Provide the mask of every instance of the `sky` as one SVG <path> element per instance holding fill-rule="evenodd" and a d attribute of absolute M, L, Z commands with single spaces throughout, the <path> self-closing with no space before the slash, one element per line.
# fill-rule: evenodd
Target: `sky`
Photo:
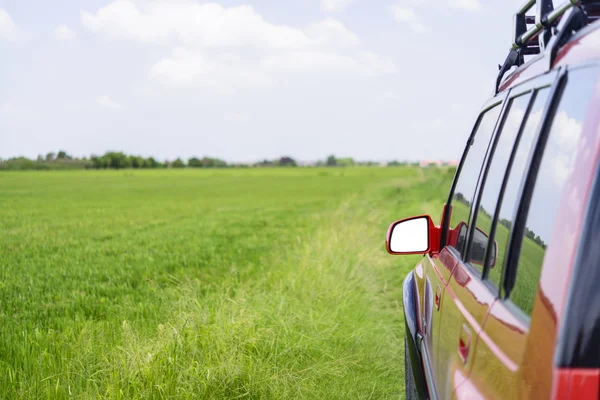
<path fill-rule="evenodd" d="M 499 64 L 503 63 L 511 43 L 512 16 L 523 0 L 490 1 L 482 0 L 213 0 L 0 0 L 0 158 L 44 154 L 62 149 L 75 156 L 87 156 L 111 150 L 171 160 L 177 157 L 212 156 L 235 162 L 248 162 L 288 155 L 305 162 L 324 158 L 330 154 L 362 160 L 458 160 L 481 105 L 491 96 Z"/>

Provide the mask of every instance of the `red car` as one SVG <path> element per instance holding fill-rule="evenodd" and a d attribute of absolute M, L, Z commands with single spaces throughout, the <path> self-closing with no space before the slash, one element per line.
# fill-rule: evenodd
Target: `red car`
<path fill-rule="evenodd" d="M 594 22 L 600 15 L 600 1 L 571 0 L 554 8 L 551 0 L 529 0 L 515 16 L 515 41 L 498 76 L 495 96 L 486 102 L 470 134 L 438 226 L 426 215 L 396 221 L 387 232 L 386 247 L 391 254 L 424 254 L 423 258 L 404 281 L 403 294 L 406 331 L 406 398 L 457 399 L 598 399 L 600 388 L 600 22 Z M 531 10 L 538 12 L 535 17 L 525 15 Z"/>

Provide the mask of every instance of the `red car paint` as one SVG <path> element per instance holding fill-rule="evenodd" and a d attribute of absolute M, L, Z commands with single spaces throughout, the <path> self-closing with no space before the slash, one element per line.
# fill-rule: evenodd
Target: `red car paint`
<path fill-rule="evenodd" d="M 600 160 L 600 83 L 594 94 L 588 103 L 581 136 L 578 140 L 573 165 L 561 195 L 554 225 L 543 261 L 540 278 L 529 323 L 518 317 L 509 305 L 488 289 L 478 274 L 464 264 L 457 252 L 450 245 L 456 244 L 459 226 L 448 231 L 445 238 L 447 245 L 441 249 L 444 221 L 438 227 L 430 223 L 430 248 L 424 259 L 415 268 L 414 285 L 417 301 L 415 312 L 427 357 L 423 362 L 431 372 L 426 381 L 428 396 L 433 397 L 431 383 L 435 385 L 435 394 L 440 398 L 473 399 L 499 398 L 514 399 L 597 399 L 600 395 L 600 368 L 573 368 L 556 365 L 556 352 L 561 324 L 568 312 L 569 288 L 573 280 L 578 247 Z M 553 69 L 566 68 L 573 69 L 590 64 L 600 65 L 600 22 L 594 24 L 561 48 L 553 65 Z M 500 92 L 505 92 L 523 83 L 534 79 L 548 71 L 548 59 L 541 55 L 513 73 L 500 88 Z M 386 239 L 388 252 L 391 226 Z"/>

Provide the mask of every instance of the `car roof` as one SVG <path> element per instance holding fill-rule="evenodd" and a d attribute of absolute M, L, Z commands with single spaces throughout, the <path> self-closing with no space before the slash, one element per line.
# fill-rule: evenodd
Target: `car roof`
<path fill-rule="evenodd" d="M 567 65 L 572 66 L 582 65 L 600 60 L 600 21 L 596 21 L 582 29 L 571 37 L 568 42 L 559 49 L 553 63 L 552 68 L 548 67 L 550 56 L 545 52 L 536 56 L 518 68 L 507 77 L 500 86 L 499 92 L 504 91 L 547 72 Z"/>

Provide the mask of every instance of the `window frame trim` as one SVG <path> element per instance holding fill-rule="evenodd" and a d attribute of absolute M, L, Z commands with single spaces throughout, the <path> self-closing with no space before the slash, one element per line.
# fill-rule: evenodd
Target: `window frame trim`
<path fill-rule="evenodd" d="M 556 115 L 556 111 L 568 82 L 568 72 L 566 68 L 559 68 L 556 78 L 551 87 L 541 120 L 535 134 L 534 145 L 529 154 L 525 169 L 526 173 L 522 179 L 518 193 L 518 204 L 513 217 L 513 225 L 509 234 L 507 251 L 505 258 L 501 284 L 503 291 L 502 300 L 508 301 L 513 304 L 510 300 L 510 294 L 515 285 L 519 260 L 521 252 L 522 241 L 535 185 L 549 134 L 550 128 Z"/>
<path fill-rule="evenodd" d="M 585 247 L 593 238 L 598 226 L 592 217 L 599 206 L 597 201 L 600 190 L 600 162 L 597 162 L 586 204 L 586 209 L 580 232 L 579 242 L 576 247 L 571 273 L 571 279 L 567 293 L 566 301 L 563 306 L 564 316 L 558 325 L 558 334 L 554 357 L 554 365 L 565 368 L 595 368 L 600 367 L 600 362 L 595 355 L 596 348 L 590 349 L 590 345 L 597 344 L 598 335 L 588 335 L 586 340 L 582 340 L 575 346 L 568 346 L 572 338 L 579 335 L 582 326 L 589 325 L 589 321 L 595 319 L 596 321 L 600 319 L 600 313 L 583 312 L 581 308 L 576 307 L 575 298 L 579 297 L 589 299 L 581 288 L 583 283 L 595 280 L 593 275 L 597 270 L 597 258 L 590 259 L 584 256 L 590 256 Z M 591 61 L 567 68 L 569 73 L 588 68 L 595 68 L 600 72 L 600 61 Z M 600 75 L 598 75 L 596 84 L 600 84 Z M 568 312 L 568 310 L 577 310 L 581 312 Z M 586 356 L 591 354 L 592 360 Z M 585 118 L 590 118 L 588 113 Z M 594 291 L 594 287 L 588 290 Z"/>
<path fill-rule="evenodd" d="M 500 217 L 499 213 L 504 199 L 504 194 L 508 184 L 508 180 L 525 127 L 540 90 L 550 87 L 549 85 L 541 85 L 543 86 L 529 89 L 513 96 L 508 101 L 510 105 L 503 121 L 503 124 L 499 133 L 495 140 L 492 156 L 494 155 L 508 116 L 512 106 L 512 101 L 522 96 L 530 95 L 527 105 L 525 113 L 520 123 L 516 137 L 513 143 L 508 162 L 505 169 L 504 175 L 500 184 L 500 189 L 492 218 L 488 240 L 495 240 L 496 230 Z M 493 287 L 494 291 L 497 295 L 501 294 L 502 285 L 504 273 L 504 264 L 495 266 L 501 268 L 500 282 L 498 287 L 489 280 L 490 263 L 492 255 L 488 248 L 486 248 L 484 258 L 481 281 L 489 282 L 489 287 Z M 491 159 L 486 160 L 486 176 L 479 188 L 477 201 L 474 204 L 474 223 L 471 224 L 476 227 L 479 214 L 479 207 L 481 203 L 486 186 L 488 173 L 495 158 L 491 157 Z M 471 242 L 467 242 L 469 252 L 466 256 L 470 258 Z M 516 201 L 519 202 L 519 197 Z"/>
<path fill-rule="evenodd" d="M 446 247 L 447 238 L 452 210 L 452 203 L 457 183 L 461 176 L 463 166 L 467 157 L 474 138 L 480 126 L 482 120 L 485 114 L 492 109 L 497 106 L 501 107 L 499 116 L 495 122 L 494 130 L 495 132 L 498 122 L 502 116 L 503 109 L 505 106 L 507 97 L 510 91 L 506 91 L 499 93 L 486 101 L 478 113 L 477 118 L 466 141 L 464 149 L 452 183 L 448 198 L 446 204 L 444 215 L 442 217 L 443 225 L 440 240 L 440 248 Z M 462 256 L 462 250 L 456 249 L 458 253 Z M 480 177 L 483 166 L 483 163 L 480 169 L 479 174 Z"/>
<path fill-rule="evenodd" d="M 499 123 L 496 127 L 491 137 L 489 146 L 483 161 L 480 176 L 476 186 L 473 200 L 470 207 L 467 236 L 465 242 L 465 248 L 462 255 L 465 263 L 470 265 L 479 273 L 483 276 L 485 268 L 487 251 L 484 257 L 484 263 L 481 271 L 470 262 L 469 258 L 471 254 L 471 247 L 475 232 L 473 225 L 476 225 L 482 194 L 482 188 L 485 188 L 485 185 L 493 157 L 495 153 L 498 142 L 505 125 L 506 120 L 511 108 L 513 100 L 518 97 L 526 95 L 533 90 L 530 89 L 513 96 L 510 89 L 503 108 L 503 112 L 499 117 Z M 527 111 L 529 111 L 529 106 L 531 102 L 531 96 L 527 106 Z M 525 120 L 528 114 L 524 114 L 523 120 Z M 519 129 L 520 134 L 522 125 L 522 120 Z"/>
<path fill-rule="evenodd" d="M 509 176 L 523 131 L 539 91 L 548 87 L 550 92 L 542 113 L 542 121 L 547 119 L 548 103 L 554 95 L 553 90 L 560 75 L 560 71 L 553 71 L 536 78 L 527 81 L 513 88 L 509 89 L 503 112 L 499 119 L 500 123 L 492 137 L 490 150 L 484 160 L 482 169 L 483 173 L 477 184 L 475 198 L 471 205 L 470 218 L 463 259 L 466 265 L 479 274 L 482 282 L 489 282 L 488 289 L 501 298 L 504 293 L 504 282 L 506 270 L 506 260 L 510 250 L 512 232 L 515 224 L 511 226 L 503 265 L 495 265 L 502 268 L 500 281 L 498 286 L 488 281 L 491 255 L 489 247 L 485 250 L 483 267 L 481 271 L 469 261 L 473 239 L 477 223 L 479 209 L 486 186 L 488 173 L 494 160 L 494 155 L 508 116 L 511 110 L 513 100 L 530 93 L 530 96 L 525 113 L 521 121 L 517 135 L 513 143 L 510 157 L 500 186 L 500 190 L 493 214 L 489 236 L 489 240 L 495 240 L 496 229 L 499 219 L 498 203 L 503 200 Z M 530 166 L 529 162 L 530 156 L 528 156 L 524 176 L 528 175 Z M 535 149 L 538 139 L 538 131 L 536 131 L 533 143 Z M 521 189 L 517 197 L 517 210 L 521 201 Z"/>
<path fill-rule="evenodd" d="M 550 91 L 542 112 L 542 117 L 534 135 L 533 144 L 528 156 L 517 197 L 516 215 L 522 207 L 524 192 L 527 188 L 526 179 L 531 173 L 532 166 L 531 162 L 538 150 L 540 136 L 544 131 L 548 131 L 550 111 L 555 108 L 562 92 L 557 90 L 561 85 L 566 72 L 566 68 L 560 68 L 527 81 L 507 90 L 504 99 L 503 109 L 492 137 L 488 151 L 485 156 L 476 189 L 471 211 L 474 212 L 472 221 L 469 225 L 465 245 L 464 260 L 468 260 L 470 253 L 473 235 L 476 228 L 479 209 L 489 171 L 507 116 L 510 112 L 513 99 L 531 92 L 526 112 L 520 125 L 518 134 L 513 144 L 511 156 L 502 180 L 501 188 L 498 199 L 503 199 L 508 181 L 508 176 L 512 166 L 521 138 L 525 124 L 529 117 L 539 91 L 548 87 Z M 501 302 L 505 305 L 514 317 L 529 325 L 531 317 L 512 302 L 505 288 L 505 281 L 508 268 L 512 268 L 514 276 L 518 265 L 508 264 L 509 256 L 513 252 L 514 232 L 517 220 L 513 218 L 513 223 L 509 232 L 503 265 L 495 267 L 502 267 L 501 278 L 498 287 L 489 281 L 489 264 L 491 256 L 490 249 L 486 247 L 482 272 L 468 261 L 463 261 L 464 265 L 477 275 L 486 288 Z M 495 240 L 496 227 L 499 219 L 498 202 L 494 211 L 490 233 L 490 239 Z M 517 262 L 520 254 L 519 250 L 517 257 Z M 522 222 L 523 227 L 526 222 Z"/>

